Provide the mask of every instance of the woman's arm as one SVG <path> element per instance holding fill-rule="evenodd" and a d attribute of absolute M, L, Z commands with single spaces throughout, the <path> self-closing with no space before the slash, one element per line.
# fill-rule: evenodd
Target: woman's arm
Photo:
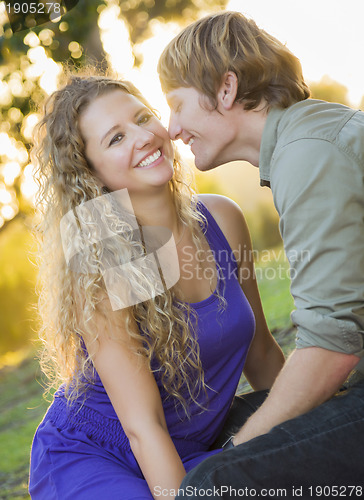
<path fill-rule="evenodd" d="M 156 488 L 177 491 L 185 473 L 183 465 L 168 432 L 162 404 L 158 387 L 150 370 L 146 359 L 135 352 L 141 345 L 135 340 L 130 338 L 121 324 L 121 311 L 114 312 L 110 309 L 105 315 L 97 314 L 94 323 L 99 333 L 97 349 L 87 345 L 92 352 L 93 362 L 117 415 L 130 442 L 130 446 L 147 482 L 153 496 Z M 113 340 L 111 333 L 117 327 L 120 340 Z M 171 496 L 165 495 L 165 499 L 174 498 L 173 492 Z"/>
<path fill-rule="evenodd" d="M 236 257 L 242 257 L 238 261 L 238 276 L 240 284 L 253 310 L 256 323 L 255 335 L 250 346 L 244 369 L 244 374 L 254 390 L 270 389 L 284 364 L 284 356 L 279 346 L 271 334 L 266 323 L 255 276 L 251 241 L 248 227 L 240 207 L 233 201 L 225 197 L 217 195 L 200 195 L 202 200 L 211 212 L 227 239 Z"/>

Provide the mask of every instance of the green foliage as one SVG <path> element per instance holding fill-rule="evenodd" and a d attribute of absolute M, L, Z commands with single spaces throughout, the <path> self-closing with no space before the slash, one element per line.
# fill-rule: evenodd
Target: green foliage
<path fill-rule="evenodd" d="M 16 159 L 22 171 L 29 162 L 29 152 L 31 139 L 24 126 L 25 121 L 36 109 L 35 103 L 43 102 L 47 95 L 41 82 L 44 71 L 37 69 L 34 60 L 34 49 L 40 49 L 38 54 L 44 54 L 44 59 L 48 64 L 57 63 L 68 63 L 77 67 L 87 63 L 97 67 L 101 70 L 106 69 L 106 60 L 100 37 L 98 24 L 99 14 L 108 5 L 116 4 L 120 6 L 120 14 L 129 27 L 132 44 L 139 43 L 150 36 L 150 22 L 157 19 L 163 22 L 172 20 L 182 23 L 187 23 L 197 18 L 200 13 L 224 8 L 228 0 L 169 0 L 163 1 L 147 0 L 64 0 L 60 3 L 69 9 L 62 17 L 31 28 L 13 33 L 11 27 L 15 30 L 18 22 L 12 18 L 12 24 L 0 20 L 0 133 L 5 132 L 16 144 L 16 148 L 22 151 L 20 158 Z M 20 213 L 29 211 L 29 205 L 23 197 L 20 189 L 22 178 L 21 172 L 18 173 L 13 186 L 6 187 L 17 199 L 17 208 Z M 0 149 L 0 188 L 2 179 L 1 165 L 9 161 L 6 151 Z M 27 20 L 24 16 L 19 20 L 26 24 Z M 135 61 L 138 65 L 142 61 L 136 57 Z"/>
<path fill-rule="evenodd" d="M 213 171 L 200 173 L 200 171 L 195 171 L 195 180 L 198 193 L 212 193 L 226 195 L 224 191 L 220 186 L 215 176 Z"/>
<path fill-rule="evenodd" d="M 185 25 L 195 20 L 202 11 L 209 12 L 224 9 L 228 0 L 167 0 L 163 2 L 156 0 L 125 0 L 118 2 L 121 8 L 121 15 L 128 22 L 132 44 L 138 43 L 144 39 L 149 37 L 151 33 L 149 32 L 150 23 L 153 19 L 157 19 L 162 22 L 175 21 Z"/>
<path fill-rule="evenodd" d="M 3 25 L 4 37 L 1 46 L 0 56 L 2 79 L 3 83 L 9 86 L 11 92 L 8 101 L 0 103 L 3 121 L 2 128 L 15 138 L 24 142 L 29 149 L 29 138 L 22 134 L 22 122 L 31 110 L 32 102 L 39 102 L 47 96 L 39 83 L 40 74 L 32 74 L 30 70 L 33 63 L 29 50 L 34 47 L 28 36 L 32 32 L 39 38 L 39 47 L 43 48 L 47 57 L 57 62 L 72 62 L 76 65 L 84 62 L 87 57 L 101 61 L 104 56 L 99 36 L 97 23 L 100 7 L 105 7 L 105 3 L 101 0 L 81 0 L 76 7 L 68 12 L 56 22 L 49 22 L 30 29 L 12 33 L 9 24 Z M 70 42 L 78 42 L 80 49 L 72 52 Z M 9 118 L 9 110 L 14 108 L 20 111 L 17 115 L 13 112 L 13 118 Z M 15 86 L 15 79 L 19 84 Z"/>
<path fill-rule="evenodd" d="M 279 217 L 277 213 L 270 204 L 262 201 L 254 212 L 246 212 L 245 215 L 251 234 L 253 246 L 254 250 L 262 250 L 272 248 L 283 243 L 282 241 L 279 229 Z"/>
<path fill-rule="evenodd" d="M 309 85 L 311 92 L 311 97 L 315 99 L 323 100 L 331 102 L 335 102 L 340 103 L 345 105 L 349 105 L 347 94 L 348 94 L 348 89 L 343 85 L 337 82 L 326 75 L 318 82 L 313 82 Z"/>
<path fill-rule="evenodd" d="M 69 43 L 73 41 L 77 41 L 83 46 L 90 44 L 94 28 L 97 28 L 97 22 L 100 8 L 105 7 L 106 3 L 102 0 L 79 0 L 76 6 L 72 8 L 61 17 L 53 22 L 50 21 L 34 27 L 13 33 L 12 32 L 9 24 L 5 24 L 4 29 L 4 40 L 1 50 L 2 64 L 7 64 L 15 59 L 17 55 L 26 55 L 29 47 L 24 39 L 29 32 L 33 32 L 38 35 L 43 31 L 43 37 L 42 44 L 46 49 L 47 55 L 57 61 L 67 61 L 71 56 L 71 52 L 68 47 Z M 44 30 L 50 32 L 47 37 Z"/>
<path fill-rule="evenodd" d="M 0 306 L 1 310 L 0 319 L 0 355 L 10 350 L 20 349 L 27 342 L 35 336 L 33 332 L 36 328 L 35 309 L 36 298 L 35 293 L 35 281 L 36 269 L 31 260 L 31 256 L 34 251 L 34 242 L 30 233 L 23 220 L 17 219 L 0 234 Z"/>

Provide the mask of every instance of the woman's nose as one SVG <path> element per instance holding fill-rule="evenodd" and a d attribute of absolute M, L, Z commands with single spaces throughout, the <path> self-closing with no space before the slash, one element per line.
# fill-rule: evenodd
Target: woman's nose
<path fill-rule="evenodd" d="M 146 146 L 152 143 L 153 143 L 155 137 L 154 133 L 144 128 L 138 126 L 136 130 L 135 146 L 139 149 L 143 149 Z"/>

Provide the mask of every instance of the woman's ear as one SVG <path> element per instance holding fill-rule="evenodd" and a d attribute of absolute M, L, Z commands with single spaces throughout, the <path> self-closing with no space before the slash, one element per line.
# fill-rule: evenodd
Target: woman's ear
<path fill-rule="evenodd" d="M 238 81 L 237 76 L 234 72 L 230 71 L 225 73 L 223 77 L 222 82 L 217 94 L 218 108 L 220 105 L 222 109 L 227 110 L 231 109 L 235 101 L 237 93 L 238 87 Z"/>

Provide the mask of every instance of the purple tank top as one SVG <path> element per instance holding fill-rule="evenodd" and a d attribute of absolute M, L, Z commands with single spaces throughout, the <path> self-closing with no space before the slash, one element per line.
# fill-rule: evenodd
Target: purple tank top
<path fill-rule="evenodd" d="M 204 372 L 209 402 L 207 410 L 202 412 L 200 407 L 194 404 L 190 407 L 191 419 L 182 422 L 174 410 L 173 403 L 168 400 L 164 407 L 168 427 L 178 451 L 193 442 L 209 447 L 217 437 L 220 432 L 233 399 L 240 379 L 247 354 L 255 329 L 255 321 L 252 309 L 242 290 L 237 278 L 237 265 L 231 248 L 223 233 L 213 217 L 205 206 L 200 201 L 198 208 L 205 216 L 208 223 L 204 233 L 223 277 L 218 284 L 220 294 L 224 296 L 226 304 L 222 311 L 218 296 L 214 293 L 201 302 L 191 303 L 191 307 L 196 311 L 198 319 L 198 339 L 200 350 L 200 356 Z"/>
<path fill-rule="evenodd" d="M 226 303 L 222 310 L 219 297 L 215 292 L 204 300 L 190 305 L 195 311 L 197 316 L 197 334 L 208 397 L 207 409 L 203 410 L 195 403 L 190 405 L 190 419 L 186 418 L 181 408 L 177 411 L 172 398 L 165 399 L 165 392 L 158 375 L 158 370 L 154 374 L 162 398 L 166 421 L 172 439 L 181 457 L 185 457 L 194 453 L 208 450 L 220 432 L 235 394 L 240 378 L 250 343 L 254 335 L 255 323 L 253 312 L 241 288 L 237 278 L 237 265 L 230 246 L 215 220 L 203 203 L 199 202 L 197 207 L 206 218 L 205 236 L 217 263 L 223 279 L 218 281 L 219 293 L 224 296 Z M 105 417 L 103 432 L 107 432 L 105 426 L 110 425 L 110 433 L 118 436 L 117 440 L 120 445 L 129 449 L 128 441 L 101 381 L 96 374 L 95 384 L 89 385 L 87 396 L 81 409 L 76 410 L 78 421 L 87 410 L 94 411 Z M 205 396 L 201 396 L 201 402 L 206 406 Z M 62 388 L 56 394 L 62 399 Z M 56 412 L 59 420 L 60 407 Z"/>

